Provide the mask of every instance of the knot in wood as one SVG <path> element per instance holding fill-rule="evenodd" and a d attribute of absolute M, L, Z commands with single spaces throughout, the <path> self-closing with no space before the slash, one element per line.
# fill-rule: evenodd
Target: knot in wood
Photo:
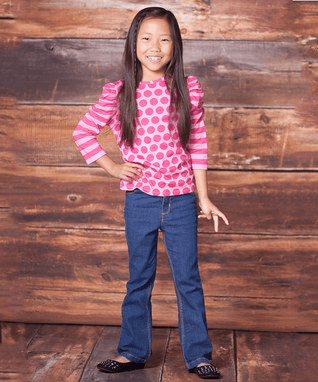
<path fill-rule="evenodd" d="M 69 194 L 71 195 L 68 195 L 67 199 L 72 202 L 76 202 L 78 200 L 78 196 L 74 194 Z"/>
<path fill-rule="evenodd" d="M 46 42 L 45 46 L 47 50 L 52 51 L 54 50 L 54 46 L 55 47 L 53 42 L 51 41 L 47 41 L 49 42 Z"/>

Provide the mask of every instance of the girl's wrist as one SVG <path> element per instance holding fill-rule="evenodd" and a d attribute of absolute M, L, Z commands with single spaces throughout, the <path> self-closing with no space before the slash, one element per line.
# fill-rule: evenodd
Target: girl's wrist
<path fill-rule="evenodd" d="M 107 154 L 97 160 L 96 163 L 102 168 L 110 174 L 112 174 L 113 171 L 115 166 L 116 166 L 116 162 L 114 162 Z"/>
<path fill-rule="evenodd" d="M 206 203 L 210 203 L 210 200 L 208 196 L 203 196 L 205 197 L 198 197 L 199 204 L 201 205 L 205 205 Z"/>

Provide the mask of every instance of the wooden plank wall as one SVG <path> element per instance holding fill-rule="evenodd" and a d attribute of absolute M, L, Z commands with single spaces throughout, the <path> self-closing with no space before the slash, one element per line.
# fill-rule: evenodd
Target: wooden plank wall
<path fill-rule="evenodd" d="M 318 2 L 285 0 L 174 0 L 155 3 L 173 11 L 179 20 L 184 40 L 186 73 L 198 77 L 205 91 L 205 119 L 209 140 L 209 187 L 211 198 L 229 218 L 231 224 L 214 235 L 211 223 L 201 220 L 199 230 L 200 266 L 205 293 L 209 328 L 316 332 L 318 328 L 317 258 L 318 238 L 318 113 Z M 72 131 L 89 106 L 97 100 L 105 82 L 120 79 L 121 56 L 127 29 L 136 12 L 149 4 L 145 1 L 71 0 L 0 0 L 0 102 L 0 147 L 1 169 L 0 202 L 1 245 L 0 264 L 0 321 L 120 325 L 120 308 L 128 275 L 123 216 L 123 193 L 118 191 L 118 181 L 109 177 L 97 166 L 86 166 L 72 140 Z M 175 326 L 177 321 L 176 302 L 163 247 L 160 242 L 158 273 L 153 296 L 154 325 Z M 119 154 L 111 134 L 106 127 L 99 139 L 113 157 L 119 160 Z"/>

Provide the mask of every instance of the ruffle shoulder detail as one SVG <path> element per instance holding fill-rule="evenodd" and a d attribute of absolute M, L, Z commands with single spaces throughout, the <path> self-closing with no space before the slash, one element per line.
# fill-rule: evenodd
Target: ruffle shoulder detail
<path fill-rule="evenodd" d="M 123 84 L 123 80 L 119 80 L 119 81 L 112 83 L 107 83 L 103 86 L 103 90 L 99 101 L 103 103 L 103 101 L 108 103 L 109 107 L 111 103 L 114 107 L 117 107 L 119 102 L 118 95 Z"/>
<path fill-rule="evenodd" d="M 189 96 L 192 109 L 193 108 L 199 108 L 203 107 L 203 100 L 204 92 L 197 78 L 193 76 L 188 76 L 187 79 L 188 86 L 189 92 Z"/>

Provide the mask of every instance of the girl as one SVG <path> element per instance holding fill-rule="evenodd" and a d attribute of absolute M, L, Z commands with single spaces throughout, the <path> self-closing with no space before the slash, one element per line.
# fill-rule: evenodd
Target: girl
<path fill-rule="evenodd" d="M 196 78 L 184 76 L 182 39 L 176 18 L 171 12 L 159 7 L 151 7 L 142 10 L 136 15 L 131 25 L 126 42 L 124 54 L 124 79 L 117 82 L 106 84 L 99 100 L 86 114 L 74 131 L 73 137 L 87 163 L 95 162 L 112 176 L 120 179 L 120 188 L 126 191 L 125 202 L 125 222 L 126 236 L 129 253 L 129 268 L 130 276 L 127 286 L 127 293 L 122 306 L 122 325 L 118 348 L 118 357 L 113 360 L 107 360 L 97 365 L 100 371 L 111 373 L 127 371 L 143 368 L 151 353 L 151 294 L 155 278 L 158 230 L 162 230 L 165 246 L 177 297 L 180 340 L 186 368 L 204 379 L 219 378 L 220 374 L 212 362 L 212 346 L 208 336 L 203 294 L 197 261 L 197 223 L 195 187 L 201 211 L 199 217 L 213 219 L 216 232 L 219 217 L 229 224 L 224 214 L 218 210 L 208 197 L 206 173 L 207 165 L 207 149 L 206 134 L 203 119 L 203 92 Z M 105 124 L 110 126 L 117 140 L 124 163 L 116 163 L 101 149 L 96 137 Z"/>

